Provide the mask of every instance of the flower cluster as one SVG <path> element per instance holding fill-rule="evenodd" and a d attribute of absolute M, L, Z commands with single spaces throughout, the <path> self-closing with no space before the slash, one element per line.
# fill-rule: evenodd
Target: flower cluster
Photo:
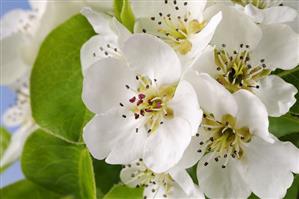
<path fill-rule="evenodd" d="M 102 12 L 105 5 L 94 5 L 92 1 L 74 3 L 71 13 L 64 12 L 64 18 L 79 10 L 87 19 L 97 34 L 91 38 L 82 46 L 80 55 L 83 80 L 82 99 L 87 108 L 95 114 L 83 129 L 83 139 L 92 156 L 109 164 L 123 165 L 120 175 L 122 182 L 130 187 L 144 187 L 144 198 L 243 198 L 248 198 L 252 192 L 260 198 L 283 198 L 293 181 L 293 173 L 299 174 L 299 150 L 291 142 L 282 142 L 269 132 L 269 116 L 278 117 L 287 113 L 296 102 L 297 88 L 274 73 L 275 69 L 290 70 L 299 65 L 299 42 L 298 27 L 292 27 L 291 22 L 298 22 L 297 13 L 299 12 L 286 2 L 275 0 L 230 0 L 226 1 L 186 0 L 166 0 L 146 1 L 130 0 L 131 9 L 135 16 L 134 30 L 130 31 L 115 17 Z M 5 83 L 14 86 L 19 92 L 17 103 L 4 117 L 7 125 L 24 124 L 19 133 L 25 138 L 36 127 L 30 112 L 29 92 L 26 86 L 28 79 L 28 67 L 32 65 L 36 52 L 25 52 L 20 47 L 18 59 L 8 59 L 3 62 L 13 71 L 12 65 L 24 68 L 18 72 L 4 77 Z M 29 42 L 35 45 L 33 51 L 37 49 L 45 35 L 38 34 L 40 29 L 50 28 L 63 20 L 51 23 L 43 22 L 47 18 L 42 16 L 54 5 L 37 5 L 31 13 L 23 11 L 17 14 L 18 29 L 12 29 L 0 36 L 4 46 L 10 39 L 25 45 Z M 186 169 L 196 166 L 198 184 L 193 181 Z M 16 159 L 10 152 L 6 152 L 13 160 L 1 160 L 3 165 Z M 9 16 L 2 23 L 11 23 Z M 13 52 L 6 51 L 7 57 Z"/>

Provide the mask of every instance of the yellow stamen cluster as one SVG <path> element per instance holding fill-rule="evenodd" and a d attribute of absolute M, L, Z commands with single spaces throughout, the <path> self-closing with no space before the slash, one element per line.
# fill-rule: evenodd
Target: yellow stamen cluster
<path fill-rule="evenodd" d="M 251 4 L 256 7 L 260 9 L 264 9 L 267 8 L 267 3 L 263 0 L 231 0 L 231 1 L 244 7 L 249 4 Z"/>

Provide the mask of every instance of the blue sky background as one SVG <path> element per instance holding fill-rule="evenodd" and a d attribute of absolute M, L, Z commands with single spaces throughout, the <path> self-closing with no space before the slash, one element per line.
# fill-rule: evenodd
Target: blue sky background
<path fill-rule="evenodd" d="M 24 178 L 21 170 L 20 163 L 21 162 L 17 162 L 14 164 L 4 172 L 5 173 L 0 174 L 0 187 L 1 187 L 19 180 L 20 179 Z M 1 4 L 0 5 L 0 15 L 1 17 L 11 10 L 17 8 L 30 9 L 30 7 L 27 1 L 28 0 L 0 0 Z M 0 112 L 1 122 L 2 120 L 1 114 L 7 109 L 9 105 L 13 103 L 15 98 L 15 93 L 11 90 L 6 87 L 4 87 L 0 86 Z M 9 130 L 13 131 L 12 129 Z"/>

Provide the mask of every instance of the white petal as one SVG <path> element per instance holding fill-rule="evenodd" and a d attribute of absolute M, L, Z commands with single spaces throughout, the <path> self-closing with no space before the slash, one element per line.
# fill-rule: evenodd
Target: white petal
<path fill-rule="evenodd" d="M 164 195 L 166 192 L 166 191 L 163 186 L 161 186 L 158 184 L 150 184 L 149 186 L 144 188 L 144 190 L 143 194 L 144 198 L 153 199 L 160 199 L 165 198 Z"/>
<path fill-rule="evenodd" d="M 111 57 L 117 58 L 119 49 L 116 36 L 110 35 L 96 35 L 91 38 L 81 47 L 80 54 L 81 63 L 83 75 L 85 75 L 85 71 L 92 65 L 98 61 L 104 58 Z"/>
<path fill-rule="evenodd" d="M 100 0 L 94 1 L 96 0 L 84 0 L 86 1 L 88 5 L 97 10 L 104 12 L 112 13 L 113 9 L 113 0 L 104 0 L 98 1 Z"/>
<path fill-rule="evenodd" d="M 111 28 L 115 33 L 117 36 L 118 45 L 122 47 L 120 48 L 123 48 L 123 46 L 126 40 L 130 39 L 128 38 L 133 34 L 131 33 L 130 33 L 128 29 L 123 25 L 114 17 L 113 16 L 111 24 Z"/>
<path fill-rule="evenodd" d="M 190 124 L 186 120 L 176 117 L 168 121 L 164 121 L 164 122 L 155 133 L 151 134 L 147 141 L 145 145 L 144 158 L 144 162 L 148 168 L 152 170 L 157 173 L 163 172 L 169 169 L 177 163 L 181 158 L 184 152 L 191 140 L 191 128 Z"/>
<path fill-rule="evenodd" d="M 256 49 L 252 53 L 251 57 L 253 62 L 258 63 L 263 58 L 267 67 L 273 70 L 279 68 L 286 70 L 296 67 L 299 62 L 299 45 L 298 47 L 299 41 L 299 35 L 292 30 L 289 26 L 282 24 L 275 24 L 271 25 L 263 26 L 262 25 L 263 35 L 262 39 Z"/>
<path fill-rule="evenodd" d="M 21 155 L 23 150 L 23 147 L 27 139 L 34 131 L 37 128 L 35 124 L 31 121 L 28 122 L 24 124 L 20 127 L 16 131 L 12 136 L 11 140 L 8 147 L 3 153 L 3 155 L 0 161 L 0 168 L 4 167 L 12 163 L 18 159 Z"/>
<path fill-rule="evenodd" d="M 181 80 L 176 89 L 175 94 L 173 98 L 169 103 L 169 107 L 171 107 L 172 108 L 174 113 L 174 117 L 179 117 L 189 122 L 192 128 L 192 133 L 190 134 L 194 135 L 197 131 L 202 119 L 202 112 L 199 106 L 196 93 L 194 89 L 190 83 L 184 80 Z"/>
<path fill-rule="evenodd" d="M 214 53 L 214 49 L 212 46 L 208 46 L 205 50 L 196 60 L 192 67 L 192 69 L 200 73 L 206 73 L 210 75 L 211 77 L 216 78 L 216 76 L 220 73 L 217 71 L 217 67 L 218 67 L 215 63 Z"/>
<path fill-rule="evenodd" d="M 226 160 L 225 158 L 220 158 L 218 162 L 216 162 L 211 154 L 207 154 L 200 161 L 197 168 L 197 176 L 199 183 L 200 190 L 206 194 L 209 198 L 236 198 L 240 199 L 249 197 L 251 192 L 245 180 L 241 175 L 242 169 L 238 163 L 237 160 L 231 159 L 226 166 L 226 168 L 222 168 L 222 165 L 224 165 Z M 209 162 L 207 166 L 203 166 L 205 162 Z"/>
<path fill-rule="evenodd" d="M 180 16 L 182 17 L 189 13 L 193 19 L 200 19 L 206 4 L 206 0 L 196 1 L 177 0 L 175 5 L 173 1 L 155 0 L 150 0 L 144 1 L 134 0 L 131 2 L 133 9 L 134 13 L 137 18 L 144 17 L 158 17 L 160 12 L 164 15 L 171 14 L 172 17 Z M 187 4 L 184 3 L 187 2 Z"/>
<path fill-rule="evenodd" d="M 284 23 L 293 21 L 296 17 L 297 16 L 297 12 L 295 9 L 285 6 L 277 6 L 275 7 L 271 7 L 263 10 L 264 20 L 263 18 L 263 23 L 265 24 Z"/>
<path fill-rule="evenodd" d="M 106 114 L 101 115 L 97 115 L 84 127 L 83 134 L 83 139 L 92 155 L 97 159 L 103 159 L 108 156 L 111 151 L 119 139 L 129 134 L 134 126 L 136 121 L 122 118 L 120 111 L 114 110 Z"/>
<path fill-rule="evenodd" d="M 251 4 L 247 4 L 244 8 L 244 12 L 254 20 L 254 22 L 258 23 L 262 23 L 264 18 L 263 10 L 259 9 L 253 5 Z"/>
<path fill-rule="evenodd" d="M 237 103 L 238 108 L 238 112 L 236 116 L 238 128 L 246 127 L 249 128 L 250 132 L 254 135 L 258 136 L 265 140 L 269 142 L 273 142 L 273 139 L 272 139 L 268 130 L 269 124 L 268 118 L 268 114 L 266 108 L 263 103 L 259 100 L 259 98 L 250 92 L 246 90 L 240 90 L 236 92 L 233 95 Z"/>
<path fill-rule="evenodd" d="M 277 117 L 278 117 L 287 113 L 291 107 L 295 104 L 296 100 L 295 96 L 298 91 L 297 90 L 292 84 L 286 82 L 281 78 L 275 75 L 270 75 L 263 79 L 259 82 L 259 87 L 258 89 L 254 89 L 254 93 L 258 96 L 265 105 L 270 116 Z"/>
<path fill-rule="evenodd" d="M 178 170 L 174 168 L 169 171 L 169 173 L 174 181 L 182 188 L 184 192 L 188 195 L 192 194 L 195 190 L 195 187 L 192 178 L 191 178 L 186 170 Z"/>
<path fill-rule="evenodd" d="M 82 9 L 81 12 L 88 20 L 91 24 L 96 33 L 108 35 L 114 34 L 110 26 L 110 24 L 112 19 L 113 18 L 109 16 L 99 12 L 94 11 L 90 8 L 86 7 Z"/>
<path fill-rule="evenodd" d="M 240 44 L 249 45 L 252 50 L 257 45 L 262 35 L 262 32 L 258 26 L 252 21 L 250 17 L 237 10 L 232 7 L 219 6 L 215 5 L 208 8 L 206 14 L 208 18 L 218 12 L 222 11 L 223 18 L 217 28 L 211 43 L 216 45 L 220 48 L 222 44 L 226 44 L 226 49 L 230 51 L 237 50 L 240 48 Z"/>
<path fill-rule="evenodd" d="M 137 88 L 135 78 L 135 74 L 123 63 L 119 60 L 111 58 L 107 58 L 97 62 L 90 67 L 86 70 L 85 77 L 83 81 L 83 88 L 82 97 L 84 102 L 90 110 L 96 113 L 101 113 L 105 112 L 114 107 L 119 106 L 119 103 L 127 104 L 129 100 L 135 93 L 126 88 L 126 84 L 132 88 Z"/>
<path fill-rule="evenodd" d="M 120 174 L 120 178 L 122 182 L 130 187 L 135 188 L 137 187 L 135 186 L 142 184 L 143 182 L 141 181 L 144 179 L 140 177 L 142 176 L 137 177 L 136 174 L 136 173 L 141 172 L 146 170 L 146 166 L 145 168 L 142 164 L 138 164 L 141 166 L 137 166 L 135 162 L 131 162 L 133 163 L 129 165 L 131 166 L 127 166 L 121 170 Z"/>
<path fill-rule="evenodd" d="M 181 67 L 180 62 L 174 50 L 169 46 L 161 40 L 151 35 L 143 34 L 135 34 L 131 38 L 127 40 L 124 46 L 123 52 L 129 63 L 137 72 L 142 75 L 146 75 L 153 80 L 153 79 L 157 79 L 157 84 L 159 85 L 176 83 L 179 79 L 181 74 Z"/>
<path fill-rule="evenodd" d="M 261 198 L 283 198 L 287 190 L 287 188 L 291 186 L 293 180 L 293 176 L 292 171 L 298 173 L 299 171 L 299 151 L 294 145 L 289 142 L 281 142 L 277 140 L 274 144 L 270 144 L 255 136 L 252 140 L 244 150 L 246 157 L 244 163 L 248 169 L 244 177 L 246 178 L 251 190 L 258 196 Z"/>
<path fill-rule="evenodd" d="M 199 103 L 203 111 L 207 113 L 213 113 L 216 119 L 221 120 L 223 115 L 227 114 L 231 114 L 232 116 L 236 115 L 237 110 L 237 106 L 235 101 L 232 95 L 220 84 L 215 80 L 208 75 L 203 73 L 198 75 L 195 74 L 190 72 L 190 73 L 185 76 L 185 79 L 190 82 L 191 82 L 193 86 L 197 93 Z"/>
<path fill-rule="evenodd" d="M 222 18 L 222 14 L 223 13 L 219 12 L 209 20 L 209 21 L 205 28 L 198 33 L 191 37 L 192 46 L 192 50 L 190 53 L 190 54 L 198 56 L 200 52 L 204 50 L 210 42 L 212 39 L 219 23 L 221 22 Z"/>
<path fill-rule="evenodd" d="M 1 74 L 0 83 L 3 84 L 7 84 L 5 85 L 11 84 L 15 81 L 20 78 L 29 70 L 30 66 L 27 65 L 23 59 L 23 45 L 26 39 L 24 35 L 19 32 L 20 33 L 15 33 L 0 40 L 2 49 L 6 49 L 2 51 L 1 68 Z"/>
<path fill-rule="evenodd" d="M 199 136 L 193 136 L 190 143 L 184 153 L 183 156 L 179 162 L 175 167 L 177 168 L 184 169 L 189 168 L 196 164 L 204 154 L 204 152 L 201 148 L 199 144 L 202 140 L 206 140 L 201 137 L 203 135 L 199 133 Z M 199 151 L 200 150 L 202 151 Z"/>
<path fill-rule="evenodd" d="M 146 143 L 147 135 L 145 128 L 140 127 L 136 124 L 131 126 L 128 130 L 129 132 L 116 143 L 115 144 L 111 152 L 106 159 L 106 162 L 110 164 L 128 164 L 137 159 L 143 156 L 144 148 Z M 136 128 L 139 127 L 138 133 L 136 133 Z"/>

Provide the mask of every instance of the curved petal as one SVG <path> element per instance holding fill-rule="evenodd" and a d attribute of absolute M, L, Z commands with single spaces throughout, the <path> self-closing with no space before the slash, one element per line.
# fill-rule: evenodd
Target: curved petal
<path fill-rule="evenodd" d="M 146 75 L 153 80 L 156 79 L 158 85 L 169 84 L 175 83 L 179 80 L 181 73 L 181 67 L 180 62 L 174 50 L 169 46 L 165 43 L 159 39 L 151 35 L 143 34 L 135 34 L 125 42 L 124 48 L 122 51 L 127 59 L 129 63 L 138 73 L 142 75 Z"/>
<path fill-rule="evenodd" d="M 252 53 L 252 61 L 258 64 L 260 60 L 264 59 L 264 63 L 268 66 L 267 67 L 273 70 L 277 68 L 288 70 L 293 68 L 297 66 L 299 62 L 299 45 L 298 47 L 299 39 L 299 35 L 292 30 L 289 26 L 282 24 L 275 24 L 271 25 L 263 26 L 262 25 L 263 35 L 262 39 L 259 44 L 256 48 Z"/>
<path fill-rule="evenodd" d="M 297 14 L 297 12 L 295 9 L 285 6 L 278 6 L 274 7 L 271 7 L 263 10 L 264 20 L 263 18 L 263 23 L 265 24 L 284 23 L 292 21 L 296 18 Z"/>
<path fill-rule="evenodd" d="M 172 178 L 182 189 L 186 194 L 186 195 L 190 195 L 194 193 L 195 191 L 195 186 L 192 179 L 189 175 L 187 171 L 185 170 L 178 170 L 174 168 L 169 171 L 169 173 Z"/>
<path fill-rule="evenodd" d="M 0 160 L 0 168 L 2 168 L 12 163 L 18 159 L 21 155 L 23 150 L 23 147 L 27 139 L 34 131 L 37 128 L 35 124 L 31 121 L 29 121 L 21 126 L 12 136 L 11 140 L 8 147 L 5 151 L 1 151 L 3 152 L 3 155 L 1 159 Z"/>
<path fill-rule="evenodd" d="M 160 17 L 159 13 L 162 13 L 162 16 L 166 16 L 167 14 L 171 14 L 171 16 L 175 17 L 179 16 L 183 17 L 189 13 L 190 14 L 192 18 L 199 19 L 202 17 L 202 14 L 207 2 L 206 0 L 197 1 L 175 0 L 177 1 L 151 0 L 143 1 L 133 0 L 131 3 L 134 13 L 137 18 L 144 17 L 149 17 L 147 18 L 154 17 Z"/>
<path fill-rule="evenodd" d="M 190 134 L 194 135 L 197 131 L 202 118 L 202 112 L 199 106 L 196 93 L 194 89 L 190 83 L 184 80 L 181 80 L 177 87 L 175 94 L 173 98 L 169 103 L 169 107 L 173 108 L 174 116 L 177 117 L 182 118 L 190 123 L 192 129 L 192 133 Z"/>
<path fill-rule="evenodd" d="M 108 35 L 112 35 L 114 34 L 110 26 L 110 24 L 112 19 L 113 18 L 109 16 L 99 12 L 94 11 L 90 8 L 86 7 L 81 10 L 81 14 L 83 14 L 88 20 L 92 26 L 96 33 L 101 34 Z"/>
<path fill-rule="evenodd" d="M 214 49 L 212 46 L 208 46 L 205 50 L 196 60 L 192 67 L 192 69 L 200 73 L 206 73 L 210 75 L 211 77 L 216 78 L 216 76 L 220 73 L 217 71 L 217 67 L 218 67 L 215 63 L 214 53 Z"/>
<path fill-rule="evenodd" d="M 198 97 L 199 103 L 203 111 L 207 113 L 213 113 L 216 119 L 220 120 L 222 119 L 222 115 L 229 114 L 233 116 L 235 116 L 237 112 L 237 106 L 235 101 L 232 95 L 220 84 L 215 80 L 208 75 L 203 73 L 197 75 L 191 72 L 184 77 L 187 81 L 191 82 L 196 92 Z"/>
<path fill-rule="evenodd" d="M 226 45 L 226 49 L 231 52 L 235 50 L 239 50 L 241 44 L 250 46 L 250 49 L 254 49 L 257 45 L 259 41 L 262 36 L 262 32 L 260 28 L 252 21 L 250 17 L 243 13 L 232 7 L 217 5 L 208 8 L 206 12 L 207 18 L 209 18 L 219 11 L 222 11 L 223 18 L 217 28 L 211 43 L 217 45 L 217 47 L 221 47 L 223 43 Z"/>
<path fill-rule="evenodd" d="M 119 106 L 119 103 L 128 103 L 128 101 L 135 93 L 126 87 L 137 88 L 137 81 L 135 81 L 135 75 L 133 71 L 127 66 L 119 60 L 111 58 L 107 58 L 97 62 L 90 67 L 86 70 L 85 75 L 83 82 L 83 88 L 82 97 L 84 102 L 90 110 L 96 113 L 101 113 L 105 112 L 114 107 Z"/>
<path fill-rule="evenodd" d="M 272 144 L 270 144 L 259 138 L 255 136 L 252 140 L 244 150 L 246 157 L 244 161 L 248 169 L 244 177 L 246 178 L 251 190 L 258 196 L 261 198 L 283 198 L 286 193 L 287 188 L 291 186 L 293 180 L 293 176 L 292 171 L 298 173 L 299 171 L 299 151 L 294 145 L 289 142 L 283 142 L 277 141 Z"/>
<path fill-rule="evenodd" d="M 163 186 L 161 186 L 158 184 L 150 184 L 150 185 L 144 188 L 143 196 L 145 196 L 142 198 L 157 199 L 165 198 L 164 196 L 166 192 L 166 191 Z"/>
<path fill-rule="evenodd" d="M 119 49 L 116 36 L 110 35 L 104 36 L 106 35 L 96 35 L 91 38 L 81 47 L 80 54 L 81 65 L 82 69 L 83 75 L 85 75 L 85 72 L 88 68 L 99 60 L 109 57 L 117 58 L 119 55 Z"/>
<path fill-rule="evenodd" d="M 260 137 L 266 141 L 271 142 L 273 142 L 273 139 L 272 139 L 268 130 L 269 124 L 268 118 L 268 114 L 266 108 L 263 103 L 259 100 L 260 99 L 250 92 L 246 90 L 240 90 L 236 92 L 233 95 L 237 103 L 238 109 L 237 115 L 236 116 L 237 124 L 239 128 L 245 127 L 249 128 L 249 129 L 252 134 Z"/>
<path fill-rule="evenodd" d="M 134 161 L 133 163 L 129 165 L 131 166 L 127 166 L 121 170 L 120 174 L 120 178 L 123 183 L 130 187 L 135 188 L 139 185 L 143 183 L 142 180 L 144 179 L 140 176 L 136 176 L 136 174 L 139 172 L 145 171 L 147 169 L 141 164 L 140 163 L 138 167 L 135 163 Z"/>
<path fill-rule="evenodd" d="M 251 4 L 247 4 L 244 8 L 244 12 L 254 20 L 254 22 L 258 23 L 262 23 L 264 18 L 263 12 L 262 9 L 260 9 Z"/>
<path fill-rule="evenodd" d="M 191 140 L 191 128 L 190 124 L 186 120 L 176 117 L 168 121 L 165 121 L 154 134 L 150 135 L 148 139 L 145 144 L 144 161 L 145 165 L 156 173 L 160 173 L 166 171 L 176 164 L 181 158 L 185 150 L 189 144 Z"/>
<path fill-rule="evenodd" d="M 192 47 L 192 51 L 189 53 L 192 55 L 198 56 L 199 54 L 200 53 L 205 49 L 212 39 L 219 23 L 221 22 L 222 18 L 222 13 L 220 12 L 218 13 L 210 19 L 208 23 L 203 30 L 191 37 Z"/>
<path fill-rule="evenodd" d="M 83 134 L 83 139 L 89 150 L 93 156 L 97 159 L 103 159 L 108 156 L 111 151 L 116 144 L 118 140 L 132 133 L 132 127 L 135 130 L 136 121 L 126 119 L 121 117 L 121 113 L 117 110 L 113 110 L 106 114 L 101 115 L 97 115 L 84 127 Z"/>
<path fill-rule="evenodd" d="M 227 165 L 226 163 L 226 168 L 221 168 L 225 163 L 226 159 L 222 158 L 216 162 L 213 158 L 212 154 L 208 154 L 203 157 L 200 161 L 197 168 L 197 177 L 199 181 L 199 186 L 201 191 L 210 198 L 237 198 L 239 199 L 244 198 L 248 198 L 251 192 L 245 180 L 241 174 L 242 169 L 237 161 L 239 160 L 230 159 Z M 203 165 L 208 161 L 208 166 Z"/>
<path fill-rule="evenodd" d="M 179 162 L 175 167 L 181 169 L 186 169 L 191 167 L 197 163 L 204 154 L 204 151 L 199 143 L 203 140 L 207 140 L 205 139 L 203 139 L 202 135 L 200 132 L 198 136 L 193 136 L 190 143 L 184 153 L 183 156 Z"/>
<path fill-rule="evenodd" d="M 23 58 L 23 48 L 22 44 L 24 44 L 26 38 L 22 33 L 18 32 L 4 38 L 0 40 L 1 47 L 6 50 L 2 50 L 1 69 L 1 74 L 0 83 L 8 85 L 13 83 L 18 79 L 22 77 L 30 68 L 24 61 Z"/>
<path fill-rule="evenodd" d="M 291 107 L 295 104 L 296 100 L 295 96 L 298 91 L 297 90 L 292 84 L 286 82 L 281 78 L 275 75 L 270 75 L 263 79 L 259 82 L 259 88 L 253 90 L 254 92 L 260 99 L 265 105 L 267 109 L 269 115 L 274 117 L 278 117 L 287 113 Z"/>
<path fill-rule="evenodd" d="M 147 133 L 145 129 L 140 127 L 137 129 L 139 129 L 137 134 L 136 131 L 136 127 L 138 127 L 138 124 L 136 124 L 131 126 L 128 130 L 129 132 L 123 137 L 119 140 L 115 144 L 111 152 L 106 159 L 106 162 L 110 164 L 128 164 L 137 159 L 143 156 L 144 149 L 146 142 L 147 137 Z"/>
<path fill-rule="evenodd" d="M 114 17 L 113 16 L 111 24 L 111 28 L 115 33 L 117 36 L 117 40 L 118 44 L 122 49 L 123 47 L 123 46 L 126 40 L 128 40 L 132 34 L 127 28 L 123 25 Z"/>

